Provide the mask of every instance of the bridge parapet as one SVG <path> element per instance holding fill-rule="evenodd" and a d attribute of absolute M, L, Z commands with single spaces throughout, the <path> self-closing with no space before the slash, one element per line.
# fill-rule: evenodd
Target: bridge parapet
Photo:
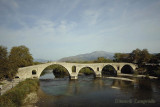
<path fill-rule="evenodd" d="M 52 62 L 48 63 L 42 64 L 31 66 L 20 68 L 18 70 L 18 74 L 15 76 L 19 76 L 17 77 L 25 79 L 28 78 L 39 78 L 43 70 L 47 67 L 51 65 L 53 65 L 57 64 L 62 66 L 66 68 L 72 80 L 73 79 L 78 79 L 78 74 L 81 69 L 85 67 L 89 67 L 89 68 L 93 69 L 94 73 L 95 73 L 96 77 L 100 77 L 102 76 L 101 72 L 102 74 L 102 70 L 106 65 L 110 65 L 118 72 L 116 73 L 121 73 L 121 68 L 122 70 L 123 66 L 128 65 L 132 67 L 132 69 L 136 70 L 135 69 L 138 67 L 134 64 L 130 63 L 84 63 L 86 64 L 78 63 L 74 63 L 58 62 Z M 76 72 L 72 72 L 72 67 L 75 66 L 76 68 Z M 34 73 L 33 74 L 33 69 L 36 72 Z"/>

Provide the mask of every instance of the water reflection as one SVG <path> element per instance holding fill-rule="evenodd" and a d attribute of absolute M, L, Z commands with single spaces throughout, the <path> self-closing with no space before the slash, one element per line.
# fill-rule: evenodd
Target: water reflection
<path fill-rule="evenodd" d="M 134 83 L 133 81 L 116 80 L 104 78 L 100 79 L 95 79 L 91 76 L 84 77 L 84 75 L 78 78 L 78 80 L 72 81 L 69 80 L 68 77 L 63 78 L 59 78 L 51 79 L 49 76 L 50 80 L 48 81 L 45 77 L 45 80 L 40 80 L 40 90 L 43 92 L 39 92 L 39 96 L 41 96 L 41 98 L 37 105 L 42 107 L 43 104 L 49 106 L 59 106 L 56 104 L 60 104 L 64 103 L 68 105 L 75 105 L 80 104 L 80 106 L 85 106 L 83 105 L 89 104 L 89 106 L 95 105 L 99 106 L 99 105 L 103 106 L 110 105 L 118 106 L 120 104 L 115 103 L 115 99 L 128 99 L 135 100 L 133 99 L 144 100 L 149 99 L 153 99 L 157 102 L 153 105 L 159 105 L 160 97 L 160 84 L 154 81 L 141 79 L 135 79 Z M 40 102 L 44 99 L 45 97 L 45 102 Z M 122 107 L 125 104 L 121 104 Z M 144 105 L 139 104 L 142 106 Z M 42 94 L 43 96 L 40 95 Z"/>

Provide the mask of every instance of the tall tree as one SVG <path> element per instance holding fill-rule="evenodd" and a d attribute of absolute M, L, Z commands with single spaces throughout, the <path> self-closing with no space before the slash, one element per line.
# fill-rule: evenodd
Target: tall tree
<path fill-rule="evenodd" d="M 141 59 L 140 59 L 142 63 L 145 63 L 150 61 L 151 57 L 151 56 L 148 51 L 147 49 L 143 49 L 141 52 Z"/>
<path fill-rule="evenodd" d="M 157 54 L 153 55 L 155 54 L 151 55 L 151 58 L 150 63 L 160 63 L 160 53 Z"/>
<path fill-rule="evenodd" d="M 98 63 L 102 63 L 105 62 L 105 58 L 103 57 L 98 57 L 97 61 Z"/>
<path fill-rule="evenodd" d="M 116 62 L 128 62 L 128 58 L 129 54 L 125 53 L 115 53 L 114 57 Z"/>
<path fill-rule="evenodd" d="M 133 50 L 132 53 L 131 52 L 129 56 L 130 62 L 135 63 L 136 63 L 140 66 L 144 64 L 142 63 L 146 63 L 150 61 L 151 57 L 151 56 L 148 51 L 147 49 L 139 50 L 141 49 L 135 49 L 137 50 Z"/>
<path fill-rule="evenodd" d="M 137 49 L 132 51 L 129 56 L 129 58 L 130 62 L 135 63 L 139 63 L 141 55 L 141 50 L 137 48 Z"/>
<path fill-rule="evenodd" d="M 25 46 L 17 46 L 19 47 L 14 47 L 12 48 L 10 53 L 9 58 L 10 61 L 12 66 L 17 67 L 22 67 L 29 66 L 33 64 L 33 58 L 29 51 L 29 49 Z"/>
<path fill-rule="evenodd" d="M 114 62 L 112 60 L 102 57 L 98 57 L 97 60 L 93 61 L 96 63 L 107 63 Z"/>
<path fill-rule="evenodd" d="M 7 48 L 3 46 L 0 46 L 0 79 L 2 79 L 7 75 L 8 67 L 8 55 Z"/>

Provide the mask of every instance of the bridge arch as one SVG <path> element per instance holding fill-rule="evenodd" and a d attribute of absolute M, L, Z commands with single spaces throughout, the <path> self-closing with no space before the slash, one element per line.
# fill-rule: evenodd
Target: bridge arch
<path fill-rule="evenodd" d="M 96 74 L 93 68 L 86 66 L 84 67 L 83 67 L 79 70 L 78 75 L 78 76 L 83 75 L 79 73 L 82 73 L 85 75 L 93 75 L 94 78 Z M 83 72 L 81 72 L 81 71 L 82 71 Z"/>
<path fill-rule="evenodd" d="M 117 69 L 116 65 L 110 64 L 105 64 L 102 68 L 102 69 L 106 66 L 112 66 L 116 71 Z"/>
<path fill-rule="evenodd" d="M 54 65 L 52 66 L 56 65 L 54 66 L 58 65 L 66 69 L 66 70 L 69 75 L 70 78 L 71 73 L 70 69 L 64 65 L 59 63 L 53 63 L 45 65 L 42 69 L 41 68 L 38 74 L 38 78 L 39 78 L 42 72 L 48 67 Z"/>
<path fill-rule="evenodd" d="M 101 72 L 102 76 L 106 75 L 110 75 L 113 76 L 117 75 L 116 67 L 112 65 L 108 64 L 103 67 Z"/>
<path fill-rule="evenodd" d="M 133 74 L 134 72 L 134 67 L 133 69 L 132 65 L 128 64 L 124 64 L 126 65 L 123 65 L 121 69 L 121 73 L 128 74 Z"/>
<path fill-rule="evenodd" d="M 36 70 L 32 70 L 32 75 L 36 75 L 37 73 L 37 71 Z"/>
<path fill-rule="evenodd" d="M 94 68 L 92 66 L 86 65 L 84 66 L 82 66 L 78 67 L 77 65 L 77 74 L 79 74 L 80 70 L 84 68 L 88 68 L 92 69 L 94 73 L 96 73 Z"/>

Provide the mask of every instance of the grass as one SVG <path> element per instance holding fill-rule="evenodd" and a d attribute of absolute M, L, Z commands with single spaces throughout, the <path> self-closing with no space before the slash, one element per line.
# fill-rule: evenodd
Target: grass
<path fill-rule="evenodd" d="M 3 95 L 0 97 L 0 107 L 18 107 L 22 105 L 23 103 L 23 101 L 27 95 L 28 94 L 32 92 L 37 91 L 39 86 L 39 83 L 37 79 L 26 79 L 25 81 L 21 82 L 15 87 L 8 91 Z"/>
<path fill-rule="evenodd" d="M 1 83 L 0 81 L 0 85 L 4 85 L 6 83 Z"/>

